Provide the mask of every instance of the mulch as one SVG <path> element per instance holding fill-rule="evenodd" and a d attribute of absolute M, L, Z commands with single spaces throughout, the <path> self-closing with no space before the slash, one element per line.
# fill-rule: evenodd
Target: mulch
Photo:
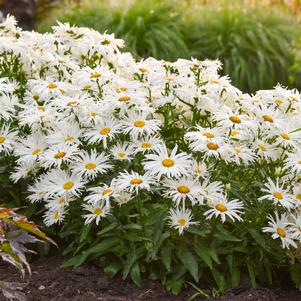
<path fill-rule="evenodd" d="M 2 263 L 0 265 L 0 280 L 14 282 L 27 282 L 23 292 L 27 295 L 28 301 L 64 301 L 68 300 L 77 301 L 187 301 L 195 291 L 188 287 L 178 296 L 167 293 L 159 282 L 148 280 L 144 280 L 144 288 L 138 288 L 130 280 L 124 280 L 120 277 L 116 277 L 112 279 L 107 278 L 97 267 L 87 264 L 74 269 L 61 268 L 62 258 L 58 257 L 52 257 L 35 261 L 31 264 L 32 272 L 32 276 L 27 276 L 24 280 L 20 278 L 20 274 L 15 270 Z M 239 287 L 229 291 L 215 299 L 209 300 L 229 301 L 301 301 L 301 292 L 293 289 L 292 287 L 278 287 L 272 288 L 266 288 L 254 289 Z M 193 300 L 198 301 L 208 300 L 204 296 Z M 7 300 L 0 296 L 0 301 Z"/>

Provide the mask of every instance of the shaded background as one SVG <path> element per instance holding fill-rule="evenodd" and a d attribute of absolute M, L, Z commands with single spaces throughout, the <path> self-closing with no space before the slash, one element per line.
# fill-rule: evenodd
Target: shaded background
<path fill-rule="evenodd" d="M 107 31 L 126 41 L 126 50 L 131 52 L 138 58 L 145 58 L 150 56 L 171 61 L 180 57 L 185 58 L 195 57 L 199 59 L 209 58 L 214 59 L 219 58 L 223 64 L 223 74 L 229 74 L 234 85 L 247 92 L 254 92 L 261 89 L 269 89 L 279 83 L 291 88 L 296 87 L 301 90 L 301 31 L 300 27 L 301 13 L 301 0 L 189 0 L 184 1 L 178 0 L 83 0 L 0 0 L 0 8 L 4 16 L 8 13 L 15 15 L 21 27 L 29 30 L 34 29 L 41 32 L 49 31 L 57 20 L 80 26 L 92 27 L 101 32 Z"/>

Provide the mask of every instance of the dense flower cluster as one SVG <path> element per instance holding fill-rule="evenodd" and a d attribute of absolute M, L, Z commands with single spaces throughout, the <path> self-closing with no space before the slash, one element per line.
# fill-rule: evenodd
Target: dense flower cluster
<path fill-rule="evenodd" d="M 92 222 L 98 223 L 112 213 L 116 207 L 143 200 L 150 202 L 167 202 L 170 207 L 166 222 L 181 234 L 191 226 L 200 227 L 204 221 L 238 223 L 245 222 L 245 214 L 265 202 L 266 226 L 262 230 L 281 240 L 283 247 L 296 247 L 301 241 L 301 181 L 301 101 L 299 93 L 279 86 L 272 90 L 259 91 L 254 95 L 245 94 L 230 84 L 229 77 L 219 77 L 218 71 L 221 67 L 219 61 L 179 60 L 172 62 L 160 61 L 153 58 L 137 61 L 130 54 L 119 51 L 124 43 L 113 35 L 101 34 L 90 29 L 72 27 L 67 24 L 59 24 L 53 28 L 53 33 L 41 34 L 23 31 L 17 28 L 14 19 L 9 17 L 0 26 L 1 63 L 8 62 L 10 55 L 18 61 L 26 78 L 25 84 L 8 76 L 0 79 L 0 115 L 1 119 L 0 138 L 0 149 L 3 155 L 16 156 L 16 166 L 10 177 L 16 182 L 27 177 L 32 183 L 28 186 L 29 202 L 44 202 L 46 209 L 44 219 L 47 226 L 62 222 L 68 213 L 68 206 L 73 202 L 80 200 L 86 225 Z M 248 195 L 248 185 L 253 185 L 259 176 L 261 180 L 256 183 L 257 190 L 252 192 L 253 200 Z M 239 197 L 234 192 L 239 190 L 244 187 L 246 194 Z M 202 213 L 203 219 L 195 219 L 195 212 Z M 254 182 L 245 182 L 246 174 L 248 179 L 254 177 Z"/>

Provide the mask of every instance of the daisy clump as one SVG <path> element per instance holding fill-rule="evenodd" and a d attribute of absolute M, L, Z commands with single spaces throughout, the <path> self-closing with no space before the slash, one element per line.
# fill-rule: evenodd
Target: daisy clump
<path fill-rule="evenodd" d="M 137 284 L 141 284 L 140 272 L 148 270 L 155 279 L 160 278 L 170 290 L 178 290 L 190 276 L 197 282 L 208 272 L 208 282 L 213 281 L 220 290 L 239 284 L 240 276 L 247 272 L 252 285 L 256 286 L 264 274 L 271 282 L 277 266 L 296 262 L 301 256 L 301 100 L 298 90 L 289 90 L 279 85 L 273 89 L 259 91 L 253 95 L 246 94 L 233 86 L 227 76 L 219 76 L 221 62 L 195 59 L 170 62 L 148 58 L 137 61 L 130 53 L 122 52 L 124 42 L 113 35 L 59 23 L 47 34 L 22 31 L 10 15 L 0 26 L 0 152 L 12 182 L 26 188 L 26 198 L 47 226 L 53 226 L 69 243 L 65 254 L 77 254 L 68 265 L 79 265 L 90 256 L 94 259 L 101 257 L 100 263 L 111 276 L 122 269 L 125 277 L 130 275 Z"/>

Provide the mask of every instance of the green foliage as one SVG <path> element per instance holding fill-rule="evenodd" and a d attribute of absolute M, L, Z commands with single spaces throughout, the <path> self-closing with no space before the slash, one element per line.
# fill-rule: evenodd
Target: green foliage
<path fill-rule="evenodd" d="M 202 59 L 208 58 L 213 59 L 220 59 L 223 64 L 223 74 L 229 74 L 232 80 L 233 84 L 246 91 L 253 92 L 260 89 L 265 89 L 272 88 L 278 82 L 284 85 L 288 85 L 289 69 L 293 60 L 291 49 L 297 35 L 295 24 L 282 15 L 275 11 L 262 13 L 258 10 L 252 9 L 248 9 L 244 10 L 225 7 L 223 10 L 216 10 L 212 9 L 202 10 L 192 15 L 186 28 L 187 34 L 187 44 L 191 45 L 192 55 Z"/>

